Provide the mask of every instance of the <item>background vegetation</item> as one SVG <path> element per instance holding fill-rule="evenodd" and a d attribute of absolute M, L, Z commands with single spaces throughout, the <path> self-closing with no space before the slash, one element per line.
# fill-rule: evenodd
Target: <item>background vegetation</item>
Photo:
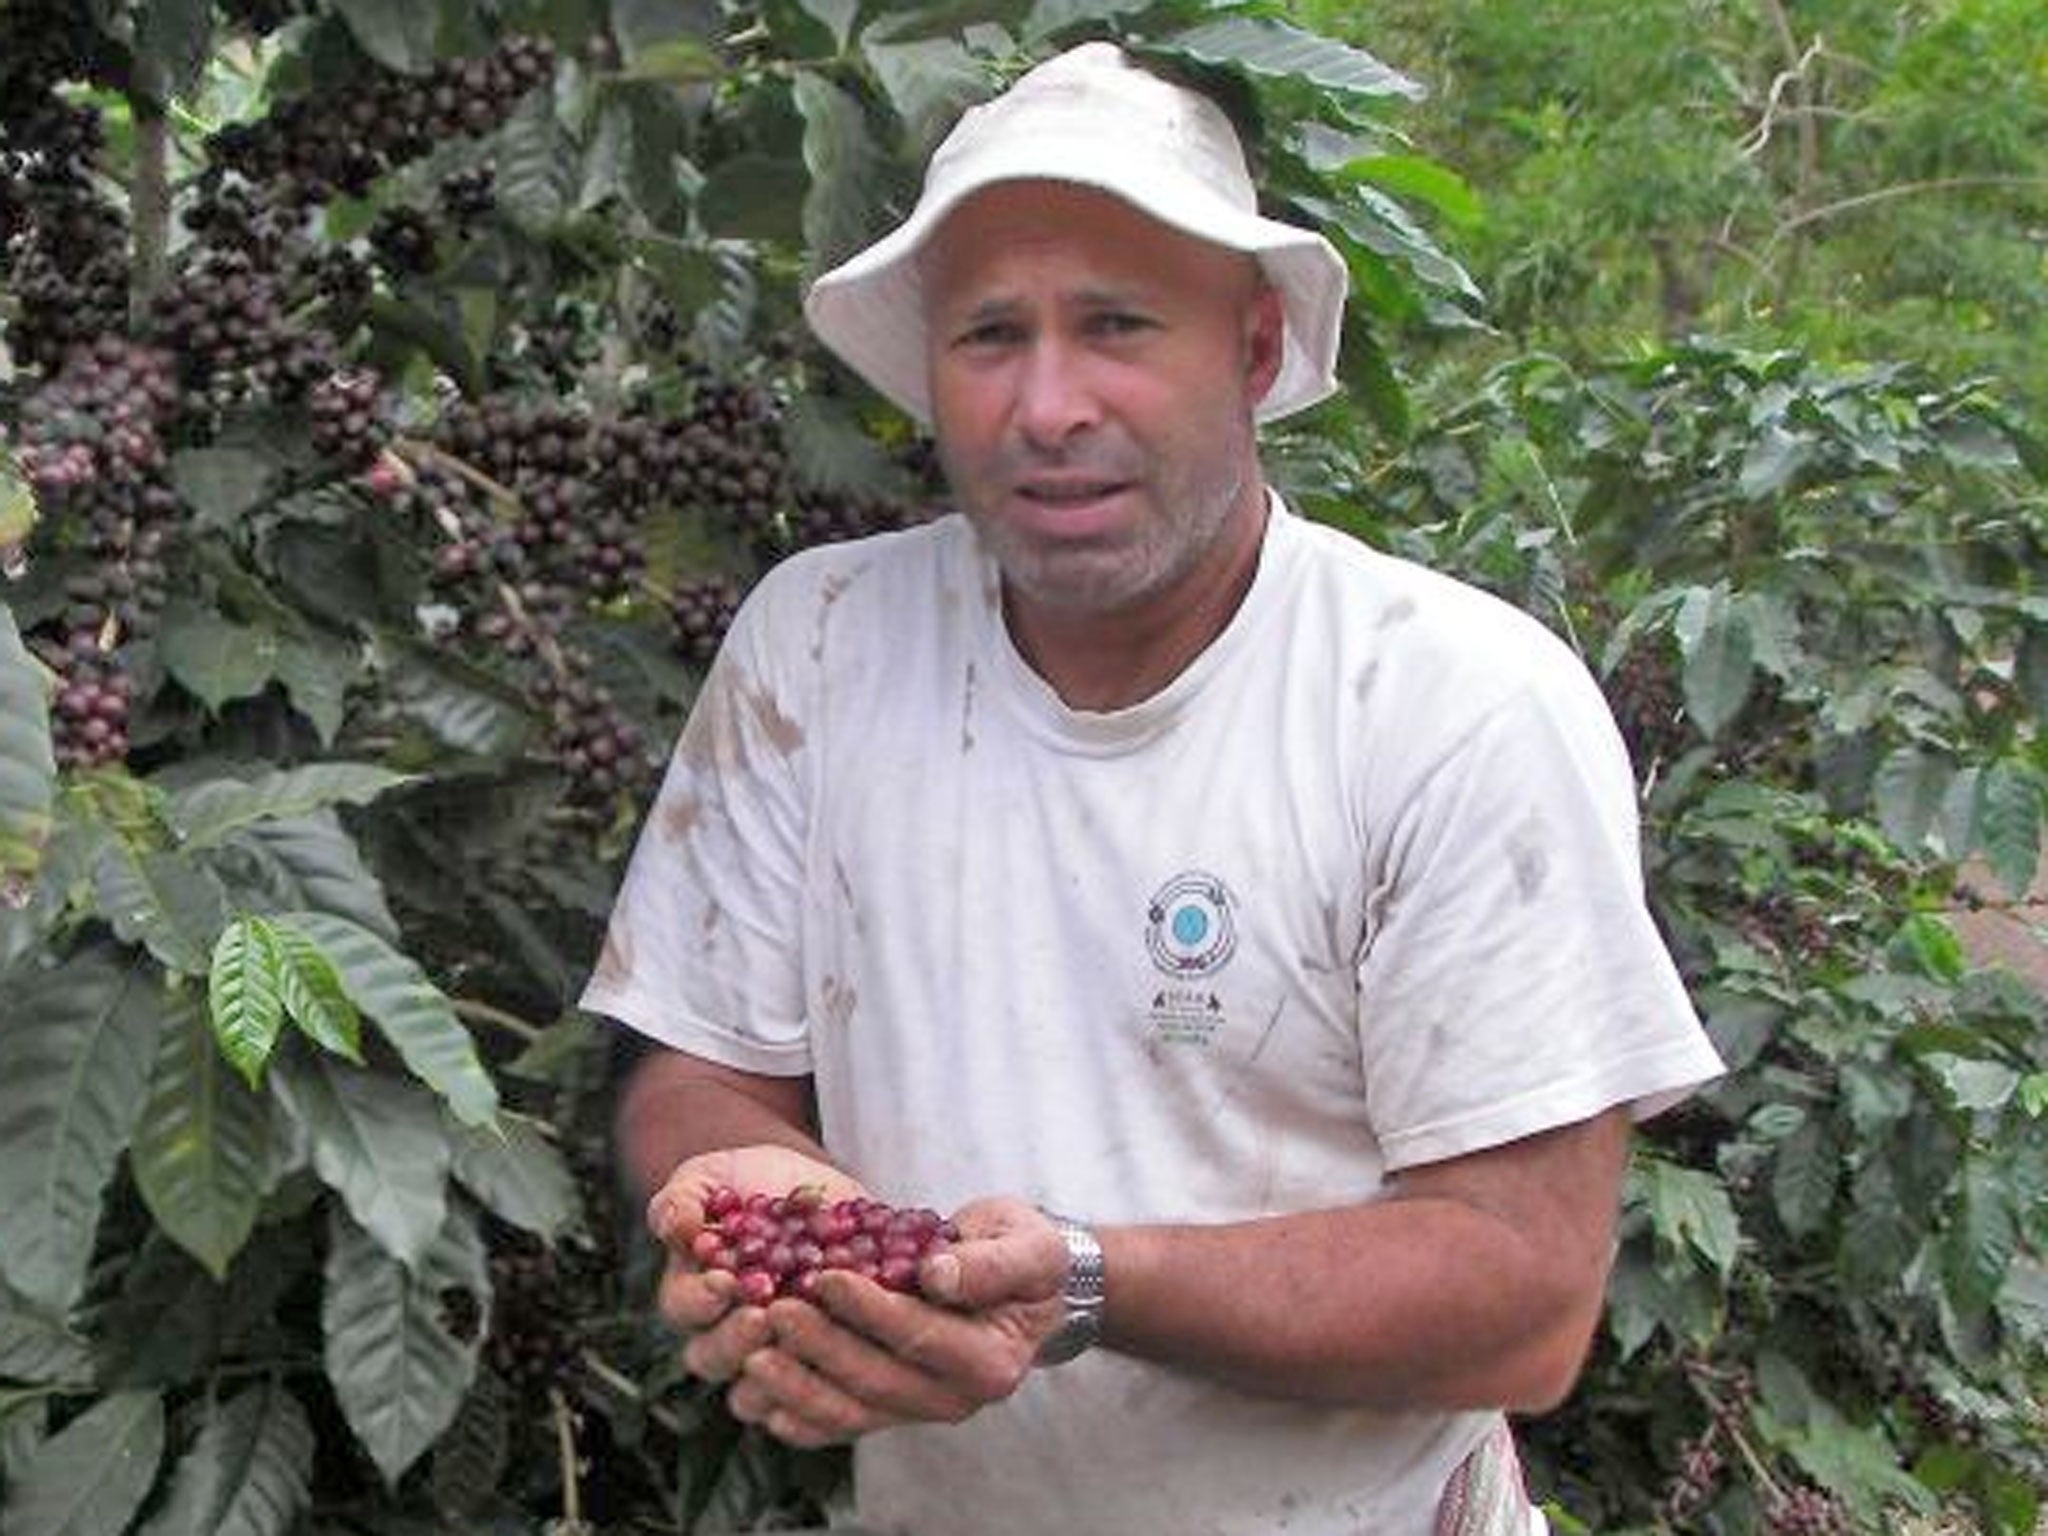
<path fill-rule="evenodd" d="M 811 347 L 793 314 L 801 280 L 902 211 L 920 158 L 960 107 L 1065 42 L 1115 33 L 1223 91 L 1257 143 L 1276 208 L 1332 230 L 1355 280 L 1345 396 L 1272 438 L 1274 474 L 1312 514 L 1509 595 L 1564 633 L 1604 680 L 1637 760 L 1657 909 L 1734 1074 L 1646 1136 L 1633 1172 L 1607 1331 L 1575 1402 L 1527 1430 L 1533 1475 L 1564 1531 L 2033 1530 L 2042 1496 L 2048 1075 L 2039 996 L 1968 963 L 1947 920 L 1965 858 L 2016 897 L 2038 862 L 2048 655 L 2042 575 L 2048 35 L 2023 1 L 1316 5 L 646 0 L 0 0 L 0 1173 L 0 1527 L 8 1536 L 718 1530 L 820 1522 L 838 1507 L 842 1460 L 779 1452 L 678 1376 L 649 1307 L 650 1259 L 604 1148 L 616 1042 L 571 1008 L 662 750 L 745 586 L 788 549 L 927 517 L 941 499 L 918 435 Z"/>

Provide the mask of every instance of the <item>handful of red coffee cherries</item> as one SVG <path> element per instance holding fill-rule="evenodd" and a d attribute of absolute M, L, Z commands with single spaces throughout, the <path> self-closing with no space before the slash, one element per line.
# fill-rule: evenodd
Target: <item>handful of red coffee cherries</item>
<path fill-rule="evenodd" d="M 810 1297 L 820 1274 L 830 1270 L 852 1270 L 893 1291 L 912 1293 L 918 1289 L 918 1269 L 923 1258 L 959 1238 L 955 1224 L 926 1208 L 900 1208 L 867 1197 L 826 1201 L 821 1186 L 802 1185 L 783 1195 L 745 1194 L 724 1185 L 708 1192 L 704 1204 L 706 1224 L 692 1240 L 692 1255 L 703 1269 L 734 1273 L 742 1302 L 761 1306 L 778 1296 Z"/>

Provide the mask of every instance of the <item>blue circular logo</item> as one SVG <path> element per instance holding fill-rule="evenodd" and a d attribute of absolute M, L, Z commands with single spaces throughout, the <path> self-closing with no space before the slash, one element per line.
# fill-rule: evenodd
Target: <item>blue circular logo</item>
<path fill-rule="evenodd" d="M 1174 877 L 1152 898 L 1148 908 L 1147 946 L 1156 967 L 1177 979 L 1212 974 L 1228 961 L 1235 948 L 1234 899 L 1219 879 L 1193 870 Z"/>

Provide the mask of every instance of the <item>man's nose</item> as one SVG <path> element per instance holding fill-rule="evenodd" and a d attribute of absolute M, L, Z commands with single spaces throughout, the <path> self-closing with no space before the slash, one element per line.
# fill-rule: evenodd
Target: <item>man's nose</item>
<path fill-rule="evenodd" d="M 1020 430 L 1037 447 L 1058 447 L 1075 434 L 1099 423 L 1101 406 L 1084 356 L 1070 344 L 1058 338 L 1043 337 L 1035 341 L 1022 361 L 1017 385 L 1016 416 Z"/>

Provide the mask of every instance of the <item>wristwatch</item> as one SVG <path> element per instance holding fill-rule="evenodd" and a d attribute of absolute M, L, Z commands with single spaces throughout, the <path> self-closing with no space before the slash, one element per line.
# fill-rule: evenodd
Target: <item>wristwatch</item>
<path fill-rule="evenodd" d="M 1105 1270 L 1102 1248 L 1090 1229 L 1080 1221 L 1045 1210 L 1067 1249 L 1068 1266 L 1060 1297 L 1067 1311 L 1060 1327 L 1043 1341 L 1036 1358 L 1039 1366 L 1055 1366 L 1073 1359 L 1099 1342 L 1105 1299 Z"/>

